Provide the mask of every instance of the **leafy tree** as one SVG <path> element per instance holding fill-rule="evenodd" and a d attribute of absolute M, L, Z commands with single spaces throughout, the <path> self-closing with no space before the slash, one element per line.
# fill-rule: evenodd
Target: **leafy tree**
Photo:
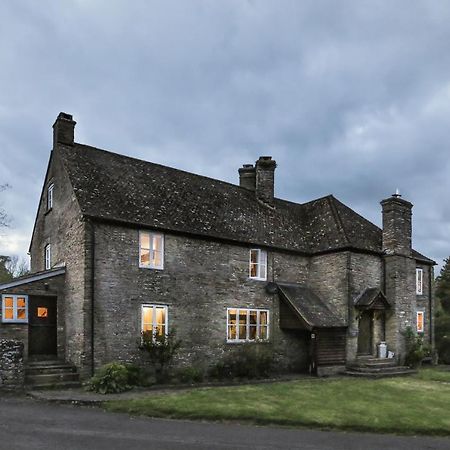
<path fill-rule="evenodd" d="M 29 272 L 28 264 L 25 259 L 22 259 L 17 256 L 0 256 L 0 283 L 7 282 L 15 278 L 25 275 Z"/>
<path fill-rule="evenodd" d="M 9 223 L 9 219 L 7 214 L 5 210 L 1 207 L 0 208 L 0 228 L 2 228 L 7 227 Z M 0 185 L 0 193 L 10 187 L 9 186 L 8 184 L 2 184 L 4 185 Z"/>
<path fill-rule="evenodd" d="M 436 288 L 435 293 L 438 304 L 437 307 L 435 327 L 435 334 L 436 346 L 439 356 L 439 361 L 443 363 L 450 364 L 450 257 L 444 260 L 444 265 L 441 270 L 439 275 L 436 279 Z"/>

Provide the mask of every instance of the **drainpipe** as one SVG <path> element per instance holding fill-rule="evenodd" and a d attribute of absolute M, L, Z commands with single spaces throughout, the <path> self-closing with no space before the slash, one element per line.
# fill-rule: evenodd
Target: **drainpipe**
<path fill-rule="evenodd" d="M 429 339 L 432 350 L 434 350 L 434 344 L 433 346 L 434 338 L 434 332 L 433 328 L 434 322 L 432 314 L 433 310 L 433 304 L 432 306 L 433 300 L 432 293 L 433 289 L 432 288 L 432 284 L 434 281 L 432 278 L 432 274 L 433 270 L 432 266 L 429 266 L 429 271 L 428 269 L 429 275 L 429 307 Z"/>
<path fill-rule="evenodd" d="M 95 230 L 94 223 L 91 219 L 90 223 L 91 245 L 91 250 L 90 254 L 91 258 L 90 264 L 91 262 L 91 308 L 91 371 L 92 377 L 94 374 L 94 364 L 95 360 L 94 355 L 94 340 L 95 336 L 94 329 L 94 323 L 95 301 Z"/>

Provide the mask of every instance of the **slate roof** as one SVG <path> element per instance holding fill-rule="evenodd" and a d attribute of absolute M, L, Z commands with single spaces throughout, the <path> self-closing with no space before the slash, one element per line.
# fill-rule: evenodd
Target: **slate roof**
<path fill-rule="evenodd" d="M 279 283 L 278 281 L 277 285 L 282 297 L 290 303 L 290 304 L 306 323 L 312 328 L 322 328 L 343 327 L 347 326 L 346 322 L 340 318 L 310 289 L 301 285 L 292 283 Z"/>
<path fill-rule="evenodd" d="M 376 226 L 353 211 L 331 195 L 303 204 L 299 204 L 275 198 L 273 209 L 257 201 L 254 192 L 229 183 L 114 153 L 81 144 L 75 142 L 74 146 L 60 146 L 57 150 L 60 154 L 83 215 L 99 219 L 111 220 L 146 227 L 229 240 L 251 244 L 297 251 L 310 254 L 351 247 L 356 249 L 381 253 L 381 230 Z"/>
<path fill-rule="evenodd" d="M 381 298 L 383 302 L 387 307 L 391 306 L 389 302 L 385 296 L 379 288 L 367 288 L 357 296 L 354 302 L 354 306 L 361 308 L 368 308 L 379 298 Z"/>

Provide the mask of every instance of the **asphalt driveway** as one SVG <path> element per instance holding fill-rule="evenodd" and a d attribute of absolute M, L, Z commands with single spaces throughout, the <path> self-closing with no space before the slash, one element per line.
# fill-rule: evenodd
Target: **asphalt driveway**
<path fill-rule="evenodd" d="M 60 450 L 89 449 L 102 450 L 143 448 L 163 450 L 192 449 L 210 450 L 219 449 L 318 449 L 336 450 L 377 449 L 389 450 L 436 449 L 448 450 L 450 446 L 450 438 L 413 437 L 320 431 L 267 427 L 260 427 L 232 424 L 192 422 L 187 421 L 134 418 L 124 414 L 117 414 L 105 412 L 100 409 L 41 402 L 23 397 L 4 396 L 0 395 L 0 449 L 11 450 L 31 449 Z"/>

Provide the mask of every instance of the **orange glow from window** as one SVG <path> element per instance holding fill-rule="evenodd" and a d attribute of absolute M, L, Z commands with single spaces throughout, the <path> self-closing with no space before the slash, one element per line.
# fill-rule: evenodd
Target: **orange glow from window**
<path fill-rule="evenodd" d="M 48 317 L 48 308 L 44 307 L 38 307 L 37 310 L 37 317 L 42 318 L 44 318 Z"/>

